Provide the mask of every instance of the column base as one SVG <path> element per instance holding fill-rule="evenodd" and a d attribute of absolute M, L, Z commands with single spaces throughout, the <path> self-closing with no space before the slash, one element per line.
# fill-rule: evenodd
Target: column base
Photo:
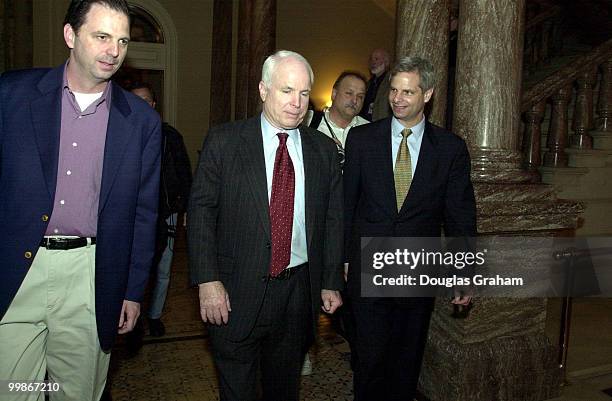
<path fill-rule="evenodd" d="M 419 391 L 432 401 L 455 401 L 459 400 L 482 401 L 540 401 L 556 397 L 560 395 L 561 372 L 556 360 L 557 350 L 543 333 L 495 338 L 488 341 L 469 344 L 461 344 L 448 338 L 443 331 L 432 321 L 419 384 Z"/>
<path fill-rule="evenodd" d="M 522 166 L 522 158 L 520 153 L 501 149 L 473 148 L 470 151 L 472 162 L 472 179 L 474 182 L 495 183 L 505 182 L 510 183 L 521 183 L 534 182 L 538 177 L 532 172 L 526 171 Z"/>
<path fill-rule="evenodd" d="M 467 319 L 458 319 L 451 317 L 452 307 L 448 299 L 438 298 L 432 317 L 420 380 L 420 392 L 432 401 L 541 401 L 560 395 L 561 373 L 558 362 L 559 356 L 558 351 L 546 334 L 546 324 L 551 318 L 547 316 L 547 298 L 476 298 Z M 478 209 L 478 234 L 501 237 L 514 236 L 573 236 L 584 208 L 580 202 L 557 200 L 551 185 L 508 182 L 489 183 L 475 182 L 475 191 Z M 524 249 L 524 260 L 516 261 L 526 269 L 537 268 L 537 259 L 533 254 L 533 250 Z"/>

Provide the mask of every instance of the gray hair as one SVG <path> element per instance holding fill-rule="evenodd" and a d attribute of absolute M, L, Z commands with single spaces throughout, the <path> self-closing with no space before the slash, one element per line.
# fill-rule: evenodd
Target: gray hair
<path fill-rule="evenodd" d="M 406 56 L 397 61 L 391 70 L 389 78 L 390 80 L 399 73 L 406 72 L 413 72 L 418 74 L 420 78 L 420 82 L 419 87 L 425 92 L 433 88 L 435 83 L 435 74 L 433 66 L 429 60 L 419 57 Z"/>
<path fill-rule="evenodd" d="M 275 53 L 267 57 L 263 65 L 262 70 L 262 74 L 261 79 L 266 87 L 270 88 L 272 81 L 272 76 L 278 64 L 285 59 L 291 58 L 296 60 L 302 63 L 306 68 L 309 74 L 310 82 L 311 86 L 314 82 L 314 74 L 312 69 L 309 63 L 303 56 L 296 52 L 285 50 L 280 50 Z"/>

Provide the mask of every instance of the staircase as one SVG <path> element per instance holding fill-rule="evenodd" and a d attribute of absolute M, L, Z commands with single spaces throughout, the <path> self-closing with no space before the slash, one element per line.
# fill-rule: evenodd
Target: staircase
<path fill-rule="evenodd" d="M 525 42 L 525 74 L 522 99 L 522 117 L 524 126 L 522 142 L 526 169 L 534 174 L 534 182 L 550 184 L 558 198 L 581 202 L 585 208 L 581 223 L 576 232 L 579 236 L 612 235 L 612 38 L 595 45 L 582 41 L 586 28 L 578 35 L 574 32 L 560 33 L 556 26 L 562 22 L 562 10 L 557 5 L 544 9 L 527 23 Z M 599 25 L 597 34 L 601 36 L 601 29 Z M 588 28 L 588 20 L 584 25 Z"/>

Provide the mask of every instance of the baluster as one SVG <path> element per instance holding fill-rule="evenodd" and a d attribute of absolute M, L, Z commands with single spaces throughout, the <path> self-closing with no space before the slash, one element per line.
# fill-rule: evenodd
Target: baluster
<path fill-rule="evenodd" d="M 559 11 L 555 17 L 554 17 L 552 22 L 551 39 L 552 43 L 551 48 L 551 54 L 558 55 L 561 51 L 563 46 L 562 31 L 562 25 L 563 17 Z"/>
<path fill-rule="evenodd" d="M 593 143 L 592 138 L 587 132 L 593 128 L 593 85 L 594 87 L 597 71 L 595 67 L 580 74 L 577 80 L 577 92 L 572 127 L 574 133 L 571 137 L 570 143 L 573 148 L 584 149 L 593 149 Z"/>
<path fill-rule="evenodd" d="M 544 155 L 544 166 L 551 167 L 566 167 L 568 163 L 568 157 L 565 151 L 568 139 L 568 103 L 572 90 L 571 83 L 558 90 L 556 94 L 552 96 L 552 107 L 550 127 L 547 142 L 548 150 Z"/>
<path fill-rule="evenodd" d="M 526 167 L 528 171 L 536 172 L 541 162 L 541 125 L 544 114 L 546 104 L 546 100 L 543 100 L 531 107 L 529 111 L 525 112 L 525 121 L 524 144 Z"/>
<path fill-rule="evenodd" d="M 540 47 L 541 43 L 541 38 L 543 33 L 542 30 L 542 25 L 537 25 L 534 30 L 534 34 L 532 46 L 533 48 L 533 52 L 531 56 L 530 66 L 533 71 L 537 71 L 537 69 L 540 64 L 540 57 L 541 51 Z"/>
<path fill-rule="evenodd" d="M 552 35 L 552 22 L 549 20 L 543 22 L 542 30 L 542 34 L 540 40 L 540 56 L 538 62 L 539 67 L 548 63 L 550 49 L 551 45 L 550 43 Z"/>
<path fill-rule="evenodd" d="M 535 52 L 535 35 L 534 33 L 535 29 L 528 29 L 525 33 L 525 39 L 523 61 L 523 67 L 525 75 L 530 75 L 533 71 L 535 67 L 533 60 Z"/>
<path fill-rule="evenodd" d="M 597 111 L 598 117 L 596 121 L 596 127 L 597 131 L 612 132 L 612 59 L 610 59 L 602 65 L 602 79 L 600 85 Z"/>

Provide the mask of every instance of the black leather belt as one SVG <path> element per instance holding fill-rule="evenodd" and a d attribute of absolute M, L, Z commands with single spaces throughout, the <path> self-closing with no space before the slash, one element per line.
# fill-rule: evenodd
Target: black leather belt
<path fill-rule="evenodd" d="M 294 267 L 288 268 L 284 270 L 276 276 L 270 276 L 271 281 L 272 280 L 287 280 L 292 276 L 294 275 L 300 270 L 308 265 L 308 263 L 305 263 Z"/>
<path fill-rule="evenodd" d="M 50 250 L 66 250 L 78 248 L 86 246 L 88 243 L 88 238 L 65 238 L 51 237 L 47 237 L 42 239 L 40 243 L 40 247 L 44 247 Z M 96 238 L 91 236 L 90 240 L 91 240 L 90 244 L 96 244 Z"/>

